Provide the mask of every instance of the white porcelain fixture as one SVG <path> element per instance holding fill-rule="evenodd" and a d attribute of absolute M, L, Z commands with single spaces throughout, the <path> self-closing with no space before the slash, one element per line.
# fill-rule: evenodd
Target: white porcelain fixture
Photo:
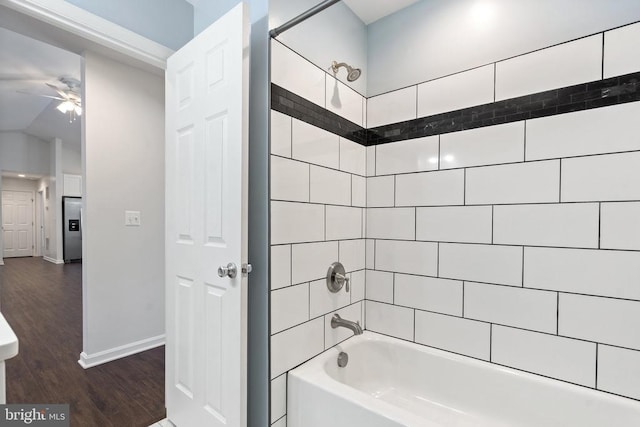
<path fill-rule="evenodd" d="M 635 401 L 477 360 L 453 354 L 370 332 L 366 332 L 324 352 L 288 374 L 287 427 L 351 427 L 356 426 L 379 427 L 413 426 L 418 427 L 454 426 L 459 427 L 564 427 L 635 426 L 640 418 L 640 403 Z M 343 368 L 338 367 L 337 359 L 340 352 L 348 353 L 348 365 Z"/>
<path fill-rule="evenodd" d="M 10 326 L 7 322 L 2 314 L 0 314 L 0 404 L 6 403 L 6 390 L 5 361 L 17 355 L 19 346 L 17 337 Z"/>

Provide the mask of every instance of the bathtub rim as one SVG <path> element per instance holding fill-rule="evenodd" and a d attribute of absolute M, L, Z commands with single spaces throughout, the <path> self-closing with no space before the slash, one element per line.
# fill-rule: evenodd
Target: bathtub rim
<path fill-rule="evenodd" d="M 585 399 L 594 398 L 617 405 L 621 405 L 640 411 L 640 401 L 629 397 L 546 376 L 456 353 L 371 331 L 365 330 L 362 335 L 355 335 L 327 349 L 313 358 L 287 372 L 287 383 L 293 377 L 301 381 L 309 382 L 332 394 L 340 395 L 345 399 L 355 404 L 361 404 L 363 401 L 375 407 L 385 408 L 395 412 L 405 412 L 411 420 L 415 418 L 409 412 L 402 408 L 376 398 L 365 392 L 340 381 L 334 378 L 325 370 L 324 365 L 332 359 L 336 360 L 339 353 L 343 351 L 348 353 L 349 349 L 364 342 L 380 342 L 387 343 L 434 356 L 480 368 L 494 370 L 526 381 L 532 381 L 553 386 L 582 395 Z M 388 417 L 397 422 L 406 422 L 405 417 Z"/>

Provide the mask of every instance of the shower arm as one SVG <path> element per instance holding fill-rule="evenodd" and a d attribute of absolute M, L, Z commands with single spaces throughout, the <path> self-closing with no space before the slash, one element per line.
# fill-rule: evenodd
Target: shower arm
<path fill-rule="evenodd" d="M 349 72 L 352 67 L 345 63 L 344 62 L 338 63 L 335 61 L 333 61 L 332 65 L 328 68 L 333 71 L 334 74 L 337 74 L 339 72 L 339 68 L 344 66 L 347 70 Z"/>
<path fill-rule="evenodd" d="M 273 38 L 277 37 L 278 35 L 304 21 L 320 12 L 336 3 L 341 0 L 326 0 L 321 3 L 306 11 L 274 29 L 270 30 L 269 35 Z"/>

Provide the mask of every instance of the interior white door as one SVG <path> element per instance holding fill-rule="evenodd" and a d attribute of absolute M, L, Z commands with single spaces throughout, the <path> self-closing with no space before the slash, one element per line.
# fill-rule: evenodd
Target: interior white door
<path fill-rule="evenodd" d="M 2 191 L 2 224 L 4 244 L 3 258 L 33 256 L 33 200 L 32 193 L 19 191 Z"/>
<path fill-rule="evenodd" d="M 241 269 L 247 259 L 248 102 L 248 60 L 249 28 L 247 7 L 241 3 L 169 58 L 166 75 L 166 297 L 167 304 L 166 353 L 166 402 L 168 418 L 178 427 L 224 426 L 243 427 L 246 423 L 247 280 Z M 237 277 L 219 277 L 218 267 L 226 267 L 230 262 L 237 266 Z"/>

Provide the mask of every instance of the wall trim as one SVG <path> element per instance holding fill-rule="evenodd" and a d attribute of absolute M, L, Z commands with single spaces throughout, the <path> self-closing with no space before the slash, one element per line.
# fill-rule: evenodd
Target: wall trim
<path fill-rule="evenodd" d="M 121 346 L 95 353 L 90 355 L 85 352 L 81 352 L 78 362 L 84 369 L 86 369 L 115 360 L 161 346 L 165 344 L 165 335 L 164 334 L 145 339 Z"/>
<path fill-rule="evenodd" d="M 44 260 L 54 264 L 64 264 L 64 260 L 56 259 L 47 256 L 43 256 L 43 258 Z"/>
<path fill-rule="evenodd" d="M 110 50 L 162 70 L 166 69 L 166 60 L 174 51 L 127 29 L 62 0 L 0 0 L 0 5 L 6 8 L 35 19 L 83 39 L 96 47 L 101 47 L 100 51 Z M 40 38 L 47 32 L 37 31 Z M 84 45 L 84 49 L 92 47 Z"/>

